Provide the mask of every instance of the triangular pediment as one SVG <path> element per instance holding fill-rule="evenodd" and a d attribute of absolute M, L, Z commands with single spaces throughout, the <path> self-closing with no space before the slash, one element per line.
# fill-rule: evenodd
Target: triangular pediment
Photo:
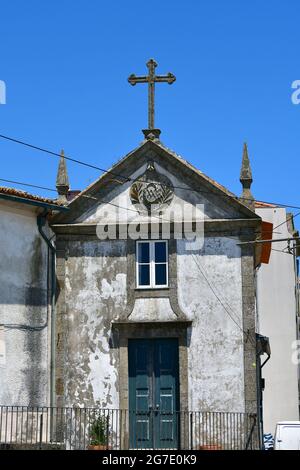
<path fill-rule="evenodd" d="M 134 197 L 136 198 L 141 182 L 147 182 L 154 173 L 162 186 L 167 189 L 162 196 L 170 209 L 177 203 L 182 203 L 193 206 L 197 204 L 204 205 L 204 218 L 209 219 L 235 219 L 239 218 L 248 219 L 259 218 L 256 214 L 239 201 L 237 197 L 215 181 L 205 175 L 179 156 L 164 146 L 158 141 L 147 141 L 142 143 L 138 148 L 131 152 L 118 162 L 107 172 L 78 195 L 74 200 L 69 203 L 69 211 L 65 214 L 58 214 L 53 219 L 52 224 L 99 224 L 105 213 L 114 212 L 113 208 L 119 210 L 119 217 L 127 220 L 136 220 L 144 217 L 136 208 Z M 149 198 L 155 198 L 151 192 L 154 188 L 150 187 L 148 193 Z"/>

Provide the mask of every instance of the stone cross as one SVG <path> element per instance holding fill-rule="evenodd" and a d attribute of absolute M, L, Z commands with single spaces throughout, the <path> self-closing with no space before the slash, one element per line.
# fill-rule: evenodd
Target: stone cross
<path fill-rule="evenodd" d="M 148 129 L 152 130 L 155 129 L 154 124 L 154 98 L 155 82 L 165 82 L 171 84 L 177 79 L 171 72 L 166 75 L 155 75 L 155 68 L 158 66 L 154 59 L 150 59 L 146 64 L 148 68 L 149 74 L 145 76 L 136 76 L 132 73 L 128 78 L 128 82 L 133 86 L 139 83 L 148 83 Z"/>

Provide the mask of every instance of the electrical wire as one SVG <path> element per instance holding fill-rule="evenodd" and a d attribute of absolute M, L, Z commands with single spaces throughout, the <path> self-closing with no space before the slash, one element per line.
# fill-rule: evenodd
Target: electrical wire
<path fill-rule="evenodd" d="M 201 268 L 201 266 L 194 254 L 192 254 L 192 255 L 197 266 L 202 275 L 206 281 L 211 290 L 223 308 L 230 318 L 240 330 L 248 338 L 253 346 L 256 347 L 255 343 L 249 334 L 249 331 L 245 331 L 240 325 L 236 319 L 237 319 L 237 315 L 230 307 L 228 308 L 226 307 L 225 302 L 228 304 L 226 300 L 222 301 L 221 297 L 218 295 L 217 290 L 212 284 L 209 280 L 207 274 L 205 274 L 205 270 L 203 266 Z"/>
<path fill-rule="evenodd" d="M 246 335 L 249 334 L 243 330 L 235 319 L 234 319 L 232 315 L 235 315 L 231 309 L 229 308 L 232 313 L 231 315 L 224 303 L 214 289 L 204 272 L 204 268 L 200 267 L 196 258 L 194 254 L 193 255 L 195 262 L 210 288 L 231 319 L 242 332 Z M 42 189 L 45 189 L 56 192 L 56 191 L 52 189 L 39 186 L 25 183 L 21 183 L 16 181 L 4 179 L 0 179 L 0 181 L 11 182 L 9 183 L 20 184 L 25 186 L 29 186 Z M 39 328 L 41 329 L 44 327 L 27 327 L 24 325 L 4 325 L 8 328 L 12 328 L 29 329 L 35 330 Z M 101 200 L 100 202 L 112 205 L 120 209 L 129 210 L 138 213 L 135 209 L 133 209 L 126 207 L 122 207 L 118 205 L 112 203 L 108 201 Z M 84 195 L 82 196 L 90 198 L 100 201 L 97 197 L 92 197 Z M 224 301 L 228 304 L 226 305 L 229 306 L 228 302 Z M 168 219 L 167 222 L 171 222 Z M 157 217 L 162 220 L 159 216 Z M 229 237 L 232 238 L 234 237 Z"/>
<path fill-rule="evenodd" d="M 194 254 L 193 255 L 195 262 L 211 290 L 228 315 L 235 324 L 245 335 L 249 336 L 249 332 L 245 332 L 236 320 L 236 315 L 230 307 L 227 301 L 223 301 L 222 300 L 209 280 L 205 272 L 204 268 L 200 266 Z M 133 181 L 133 179 L 114 172 L 113 171 L 104 169 L 95 165 L 89 164 L 80 160 L 72 158 L 73 157 L 63 156 L 66 160 L 100 171 L 105 174 L 110 174 L 119 178 L 123 178 L 124 182 Z M 61 154 L 49 150 L 23 141 L 0 134 L 0 137 L 9 141 L 23 145 L 28 147 L 54 156 L 61 157 Z M 0 181 L 16 184 L 28 187 L 32 187 L 49 191 L 56 192 L 54 189 L 36 185 L 26 183 L 22 183 L 12 180 L 0 179 Z M 277 206 L 300 209 L 300 207 L 292 205 L 279 203 L 272 203 L 264 201 L 256 201 L 262 203 L 273 204 Z M 300 212 L 291 216 L 285 221 L 274 227 L 273 226 L 272 232 L 279 227 L 285 224 L 289 220 L 298 216 Z M 175 186 L 174 188 L 188 190 L 198 193 L 209 193 L 209 191 L 202 191 L 189 188 Z M 110 202 L 101 200 L 101 202 L 112 205 L 121 209 L 133 211 L 139 213 L 136 210 L 119 206 Z M 228 195 L 226 195 L 236 200 L 251 200 L 253 199 Z M 282 250 L 271 249 L 274 251 L 288 253 Z M 249 337 L 251 343 L 255 346 L 251 337 Z M 18 327 L 15 325 L 10 325 L 11 328 Z M 21 328 L 26 328 L 26 326 L 22 324 Z M 89 197 L 86 194 L 82 196 Z"/>
<path fill-rule="evenodd" d="M 70 157 L 64 156 L 65 159 L 84 166 L 101 171 L 104 174 L 110 174 L 119 178 L 123 178 L 123 182 L 118 181 L 121 185 L 125 182 L 134 181 L 139 181 L 138 179 L 134 180 L 131 178 L 125 177 L 119 173 L 104 169 L 100 167 L 93 165 L 87 163 L 77 159 Z M 11 137 L 0 134 L 1 138 L 17 143 L 54 156 L 61 157 L 61 154 L 52 151 Z M 54 189 L 36 185 L 25 183 L 21 183 L 16 181 L 10 180 L 0 179 L 2 181 L 20 185 L 28 187 L 32 187 L 49 191 L 56 192 Z M 112 203 L 111 202 L 98 199 L 98 201 L 111 205 L 120 209 L 131 211 L 138 213 L 140 213 L 134 209 L 122 207 Z M 256 201 L 261 203 L 272 204 L 279 206 L 291 208 L 300 208 L 299 206 L 292 205 L 279 203 L 272 203 L 265 201 Z M 272 228 L 272 233 L 274 233 L 274 230 L 283 225 L 289 220 L 294 219 L 300 214 L 300 211 L 298 213 L 289 217 L 283 222 Z M 209 191 L 197 190 L 190 188 L 185 188 L 178 186 L 173 186 L 174 188 L 192 191 L 201 194 L 205 193 L 209 193 Z M 251 200 L 253 199 L 227 195 L 235 200 Z M 169 223 L 171 220 L 165 220 L 158 216 L 157 218 L 161 221 L 165 221 Z M 83 194 L 83 197 L 89 198 L 91 197 Z M 234 237 L 230 237 L 228 238 L 237 239 Z"/>
<path fill-rule="evenodd" d="M 54 156 L 61 157 L 61 154 L 32 144 L 13 138 L 0 134 L 0 138 L 6 139 L 6 140 L 23 145 L 36 150 L 49 154 Z M 94 169 L 95 169 L 104 173 L 109 173 L 114 174 L 110 171 L 106 170 L 99 167 L 82 161 L 71 157 L 64 156 L 65 160 L 71 161 L 78 164 Z M 119 176 L 121 175 L 117 175 L 115 176 Z"/>
<path fill-rule="evenodd" d="M 119 209 L 125 210 L 139 214 L 141 213 L 138 210 L 131 208 L 118 205 L 100 198 L 96 196 L 90 196 L 83 194 L 82 193 L 81 197 L 94 200 L 101 203 L 110 205 Z M 0 178 L 0 182 L 1 181 L 17 184 L 24 186 L 27 186 L 46 190 L 51 191 L 57 193 L 57 191 L 53 189 L 26 183 L 23 183 L 11 180 L 3 179 Z M 168 222 L 166 223 L 170 223 L 173 221 L 169 219 L 164 219 L 160 216 L 159 215 L 151 214 L 151 217 L 157 218 L 161 221 Z"/>
<path fill-rule="evenodd" d="M 290 253 L 286 251 L 285 252 L 285 248 L 284 250 L 280 250 L 272 248 L 271 251 L 273 251 L 286 254 L 293 254 L 291 253 Z"/>
<path fill-rule="evenodd" d="M 15 330 L 28 331 L 32 332 L 41 331 L 47 327 L 48 325 L 46 322 L 44 325 L 34 326 L 22 324 L 0 324 L 0 326 L 4 328 L 4 330 Z"/>
<path fill-rule="evenodd" d="M 290 216 L 284 221 L 278 225 L 272 228 L 274 229 L 272 230 L 273 232 L 275 228 L 276 229 L 281 226 L 288 222 L 290 220 L 294 219 L 298 216 L 300 215 L 300 212 L 296 213 L 295 215 L 293 214 Z M 289 207 L 291 207 L 290 205 Z"/>
<path fill-rule="evenodd" d="M 47 187 L 40 186 L 27 183 L 18 182 L 18 181 L 11 180 L 0 178 L 0 181 L 11 183 L 23 186 L 37 188 L 37 189 L 41 189 L 57 193 L 57 190 L 52 189 Z"/>
<path fill-rule="evenodd" d="M 107 204 L 120 209 L 125 210 L 139 214 L 139 211 L 131 208 L 125 207 L 120 206 L 109 201 L 104 200 L 94 196 L 89 196 L 85 194 L 81 194 L 81 198 L 82 197 L 96 201 L 102 203 Z M 13 180 L 0 178 L 0 181 L 11 183 L 23 186 L 36 188 L 45 190 L 57 193 L 56 189 L 36 185 L 17 181 Z M 300 215 L 300 211 L 297 214 L 289 216 L 286 220 L 277 226 L 273 227 L 272 232 L 274 235 L 274 230 L 282 225 L 287 222 L 287 221 Z M 164 219 L 160 216 L 156 216 L 154 213 L 151 217 L 157 218 L 161 221 L 169 223 L 172 221 L 168 219 Z M 236 241 L 237 237 L 229 236 L 228 234 L 227 238 L 230 238 Z M 264 234 L 264 231 L 260 232 Z"/>
<path fill-rule="evenodd" d="M 81 160 L 66 156 L 64 156 L 65 160 L 68 160 L 81 165 L 100 171 L 104 174 L 110 174 L 118 177 L 123 178 L 124 182 L 137 181 L 137 182 L 140 180 L 133 180 L 132 178 L 126 177 L 120 174 L 110 170 L 104 169 L 95 165 L 84 162 Z M 61 154 L 32 144 L 30 144 L 21 140 L 0 134 L 0 138 L 2 138 L 12 142 L 17 143 L 42 152 L 49 154 L 54 156 L 61 157 Z M 256 202 L 268 204 L 273 204 L 279 206 L 290 208 L 300 209 L 300 206 L 291 205 L 287 204 L 270 202 L 260 200 Z M 196 189 L 177 186 L 172 186 L 176 189 L 180 189 L 195 192 L 201 194 L 209 194 L 209 191 L 200 190 L 196 190 Z M 228 197 L 238 201 L 241 200 L 247 201 L 251 201 L 254 199 L 241 197 L 227 194 Z"/>
<path fill-rule="evenodd" d="M 248 335 L 248 332 L 245 332 L 238 323 L 235 318 L 235 314 L 229 306 L 227 301 L 224 302 L 217 293 L 215 288 L 213 287 L 204 271 L 204 268 L 199 265 L 195 255 L 193 255 L 195 262 L 210 288 L 221 305 L 231 319 L 242 332 L 246 335 Z M 4 179 L 0 178 L 0 181 L 2 181 L 25 186 L 30 187 L 56 192 L 54 189 L 36 185 L 25 183 L 18 182 L 13 180 Z M 108 201 L 101 200 L 98 198 L 85 195 L 81 196 L 86 197 L 96 200 L 100 201 L 100 202 L 112 205 L 120 209 L 127 210 L 140 213 L 134 209 L 129 208 L 120 206 L 112 203 Z M 273 230 L 286 223 L 287 220 L 273 228 Z M 272 249 L 272 251 L 282 252 L 288 254 L 286 251 L 280 250 Z M 300 212 L 295 215 L 290 217 L 291 218 L 300 215 Z M 17 327 L 14 325 L 9 326 L 12 328 Z M 236 237 L 228 237 L 231 238 L 236 240 Z M 159 220 L 164 220 L 160 217 L 158 216 Z M 254 344 L 250 337 L 250 339 L 253 345 Z M 170 222 L 170 220 L 166 220 L 164 221 Z M 225 302 L 228 304 L 226 308 Z M 24 328 L 23 324 L 20 328 Z M 72 161 L 76 161 L 73 158 Z M 292 207 L 291 205 L 286 207 Z M 59 154 L 54 154 L 59 156 Z"/>
<path fill-rule="evenodd" d="M 133 208 L 124 207 L 120 206 L 109 201 L 104 200 L 94 196 L 90 196 L 83 194 L 82 197 L 90 199 L 92 199 L 99 202 L 110 205 L 119 209 L 126 210 L 139 214 L 138 210 L 132 209 Z M 12 180 L 4 179 L 0 178 L 0 181 L 7 182 L 24 186 L 42 189 L 50 191 L 57 193 L 57 191 L 51 188 L 43 187 L 44 186 L 39 186 L 27 183 L 20 182 Z M 153 213 L 152 217 L 157 217 L 159 220 L 164 221 L 170 223 L 171 221 L 172 220 L 163 219 L 159 216 L 155 216 Z"/>

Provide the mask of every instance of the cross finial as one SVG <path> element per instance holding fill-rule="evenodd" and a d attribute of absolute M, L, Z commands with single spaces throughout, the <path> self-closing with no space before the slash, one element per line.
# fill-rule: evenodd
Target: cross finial
<path fill-rule="evenodd" d="M 252 177 L 252 173 L 248 154 L 248 150 L 247 143 L 244 143 L 243 150 L 242 164 L 240 176 L 240 181 L 242 185 L 243 189 L 242 195 L 240 200 L 251 209 L 254 210 L 255 206 L 254 205 L 254 198 L 251 191 L 251 185 L 253 181 Z"/>
<path fill-rule="evenodd" d="M 177 79 L 171 72 L 166 75 L 155 75 L 155 68 L 157 67 L 157 63 L 154 59 L 150 59 L 146 64 L 149 72 L 147 76 L 138 76 L 131 74 L 128 78 L 128 82 L 133 86 L 139 83 L 148 83 L 148 129 L 143 131 L 146 138 L 150 139 L 154 138 L 158 138 L 160 134 L 160 129 L 155 129 L 154 122 L 154 117 L 155 111 L 154 104 L 154 100 L 155 82 L 165 82 L 171 84 Z"/>

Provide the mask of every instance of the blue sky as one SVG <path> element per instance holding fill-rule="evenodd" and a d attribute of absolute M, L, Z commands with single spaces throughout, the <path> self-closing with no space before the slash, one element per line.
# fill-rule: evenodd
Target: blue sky
<path fill-rule="evenodd" d="M 300 1 L 178 0 L 127 1 L 37 0 L 20 1 L 2 2 L 0 31 L 1 45 L 0 79 L 5 81 L 7 89 L 7 103 L 0 106 L 0 133 L 59 152 L 62 147 L 68 155 L 106 169 L 142 141 L 141 129 L 147 127 L 147 89 L 145 85 L 130 86 L 127 81 L 129 74 L 146 74 L 146 61 L 153 56 L 158 63 L 157 73 L 173 72 L 177 79 L 173 85 L 159 84 L 156 88 L 156 125 L 162 130 L 161 141 L 210 176 L 237 194 L 241 192 L 239 177 L 243 142 L 247 140 L 254 179 L 252 190 L 257 199 L 300 205 L 298 186 L 300 163 L 300 105 L 291 104 L 292 82 L 300 78 L 299 46 L 300 42 Z M 58 162 L 56 158 L 0 139 L 1 177 L 54 188 Z M 97 171 L 68 163 L 72 189 L 82 189 L 100 175 Z M 52 193 L 31 190 L 46 195 Z"/>

